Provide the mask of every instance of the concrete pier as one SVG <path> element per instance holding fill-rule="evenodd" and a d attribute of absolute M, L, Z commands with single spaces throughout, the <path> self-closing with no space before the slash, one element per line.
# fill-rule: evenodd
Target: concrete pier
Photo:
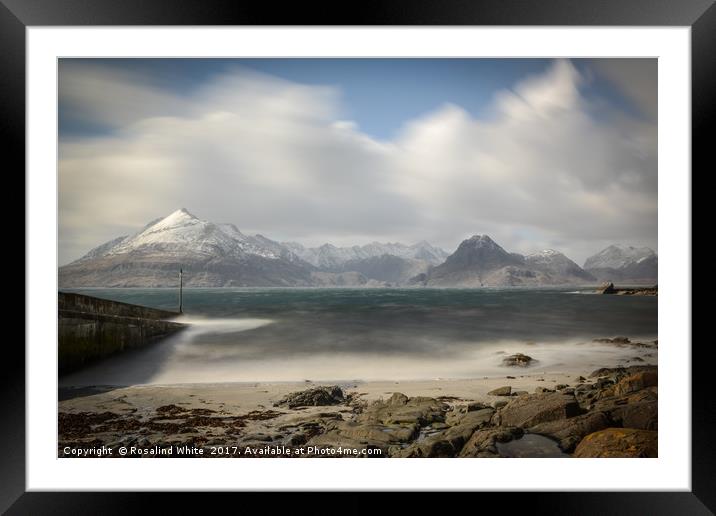
<path fill-rule="evenodd" d="M 104 357 L 130 349 L 143 347 L 183 329 L 187 326 L 170 320 L 181 314 L 175 312 L 97 298 L 81 294 L 58 292 L 58 365 L 60 374 L 74 370 Z"/>

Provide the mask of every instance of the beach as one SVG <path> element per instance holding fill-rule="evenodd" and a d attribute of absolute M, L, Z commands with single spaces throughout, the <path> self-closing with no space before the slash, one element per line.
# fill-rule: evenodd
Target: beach
<path fill-rule="evenodd" d="M 392 289 L 195 289 L 185 292 L 185 313 L 172 319 L 184 328 L 156 343 L 115 354 L 59 377 L 58 456 L 103 456 L 145 457 L 207 456 L 214 457 L 254 457 L 247 450 L 264 450 L 264 456 L 326 456 L 327 450 L 350 450 L 351 456 L 411 457 L 480 457 L 655 456 L 656 423 L 657 305 L 656 297 L 595 295 L 588 289 L 553 288 L 545 289 L 426 290 Z M 159 289 L 92 290 L 92 295 L 169 310 L 174 293 Z M 587 452 L 578 446 L 590 434 L 616 429 L 638 431 L 639 444 L 625 450 L 608 448 L 630 440 L 619 438 Z"/>
<path fill-rule="evenodd" d="M 192 457 L 323 456 L 319 449 L 357 450 L 357 456 L 369 456 L 369 450 L 382 457 L 510 456 L 511 451 L 490 444 L 469 454 L 470 440 L 480 433 L 495 434 L 503 441 L 525 442 L 526 449 L 515 451 L 531 456 L 572 457 L 580 441 L 589 434 L 621 427 L 641 433 L 650 442 L 618 456 L 647 456 L 656 438 L 656 365 L 625 365 L 602 370 L 542 371 L 537 367 L 506 367 L 506 375 L 485 378 L 327 383 L 307 381 L 300 382 L 157 384 L 111 387 L 64 388 L 60 392 L 58 457 L 76 456 L 104 446 L 113 451 L 106 456 L 118 457 L 120 447 L 127 450 L 125 457 L 164 457 L 184 454 Z M 615 346 L 655 358 L 656 343 L 614 343 Z M 513 422 L 499 420 L 520 402 L 530 407 L 527 414 L 521 414 L 519 405 Z M 623 411 L 635 409 L 640 414 L 632 414 L 625 428 Z M 548 436 L 545 440 L 529 443 L 526 435 Z M 451 444 L 447 447 L 439 444 L 441 437 Z M 338 388 L 340 394 L 332 395 L 329 388 Z M 291 394 L 299 401 L 291 403 Z M 584 427 L 574 428 L 576 421 Z"/>

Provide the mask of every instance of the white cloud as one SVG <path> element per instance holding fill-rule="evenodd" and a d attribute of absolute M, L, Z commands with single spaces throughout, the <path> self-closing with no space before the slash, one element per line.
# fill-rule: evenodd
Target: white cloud
<path fill-rule="evenodd" d="M 526 252 L 544 247 L 559 247 L 579 260 L 613 241 L 656 245 L 656 126 L 625 116 L 598 116 L 579 88 L 584 79 L 568 61 L 557 61 L 545 74 L 525 79 L 512 90 L 498 93 L 490 118 L 478 120 L 458 106 L 448 105 L 407 123 L 393 142 L 380 142 L 361 132 L 355 123 L 342 117 L 339 92 L 332 88 L 300 85 L 240 69 L 215 78 L 197 92 L 182 97 L 141 82 L 140 78 L 93 66 L 62 69 L 60 98 L 88 120 L 98 120 L 118 128 L 111 136 L 62 140 L 60 147 L 60 263 L 77 258 L 91 247 L 183 206 L 205 219 L 232 222 L 245 231 L 257 231 L 277 239 L 296 239 L 313 245 L 327 241 L 342 244 L 373 240 L 414 241 L 425 239 L 451 250 L 468 235 L 487 232 L 508 249 Z"/>

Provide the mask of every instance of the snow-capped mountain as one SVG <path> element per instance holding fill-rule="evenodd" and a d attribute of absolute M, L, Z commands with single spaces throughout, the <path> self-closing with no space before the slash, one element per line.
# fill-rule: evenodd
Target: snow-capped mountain
<path fill-rule="evenodd" d="M 319 268 L 327 270 L 335 270 L 342 269 L 345 262 L 362 260 L 387 255 L 407 259 L 423 261 L 430 265 L 436 265 L 442 263 L 448 255 L 444 250 L 433 246 L 427 242 L 422 241 L 412 245 L 406 245 L 399 243 L 384 243 L 374 242 L 362 246 L 338 247 L 331 244 L 325 244 L 319 247 L 307 248 L 295 242 L 286 242 L 282 244 L 305 261 Z"/>
<path fill-rule="evenodd" d="M 637 283 L 656 283 L 658 275 L 658 256 L 653 250 L 647 247 L 637 247 L 621 245 L 611 245 L 586 260 L 583 268 L 602 281 L 629 281 Z"/>
<path fill-rule="evenodd" d="M 422 282 L 429 286 L 475 287 L 484 286 L 526 286 L 593 283 L 595 279 L 563 254 L 553 250 L 547 250 L 527 256 L 507 251 L 486 235 L 475 235 L 461 243 L 457 250 L 447 258 L 443 264 L 433 268 L 426 274 Z"/>
<path fill-rule="evenodd" d="M 448 253 L 425 242 L 412 245 L 371 243 L 367 245 L 341 248 L 327 244 L 318 248 L 306 248 L 296 243 L 281 244 L 262 235 L 245 235 L 234 224 L 209 222 L 198 218 L 183 208 L 163 218 L 154 220 L 133 235 L 119 237 L 90 250 L 85 256 L 59 269 L 59 283 L 61 287 L 103 286 L 108 287 L 153 287 L 176 286 L 180 267 L 184 270 L 185 285 L 213 287 L 222 286 L 379 286 L 385 284 L 399 284 L 411 277 L 427 270 L 431 264 L 441 262 Z"/>
<path fill-rule="evenodd" d="M 442 263 L 449 253 L 424 241 L 411 245 L 373 242 L 362 246 L 338 247 L 331 244 L 325 244 L 319 247 L 307 248 L 295 242 L 287 242 L 282 244 L 304 260 L 316 267 L 319 271 L 338 273 L 357 272 L 366 279 L 393 285 L 403 284 L 416 275 L 427 272 L 430 267 Z"/>
<path fill-rule="evenodd" d="M 572 284 L 596 282 L 596 278 L 562 253 L 552 249 L 547 249 L 540 252 L 525 256 L 525 263 L 529 268 L 541 271 L 549 275 L 555 281 Z"/>
<path fill-rule="evenodd" d="M 156 253 L 166 254 L 174 252 L 187 257 L 192 256 L 198 258 L 220 256 L 236 256 L 255 255 L 270 259 L 281 259 L 281 251 L 259 236 L 251 237 L 243 234 L 232 224 L 216 224 L 201 220 L 182 208 L 146 227 L 137 234 L 123 239 L 110 246 L 102 245 L 102 254 L 97 253 L 98 248 L 89 252 L 96 256 L 109 256 L 133 253 L 151 254 Z"/>
<path fill-rule="evenodd" d="M 184 269 L 185 286 L 208 287 L 235 286 L 359 286 L 410 285 L 472 287 L 487 286 L 518 286 L 595 284 L 598 280 L 656 283 L 657 257 L 651 249 L 620 246 L 611 246 L 587 260 L 585 271 L 562 253 L 551 249 L 525 256 L 507 251 L 486 235 L 476 235 L 463 241 L 452 255 L 424 241 L 412 245 L 373 242 L 362 246 L 338 247 L 330 244 L 309 248 L 294 242 L 280 243 L 262 235 L 246 235 L 231 223 L 214 223 L 200 219 L 182 208 L 163 218 L 154 220 L 132 235 L 118 237 L 94 248 L 78 260 L 59 268 L 59 287 L 172 287 L 177 285 L 179 268 Z"/>
<path fill-rule="evenodd" d="M 611 245 L 589 258 L 584 262 L 584 268 L 588 269 L 607 268 L 619 269 L 655 256 L 657 255 L 653 250 L 647 247 L 638 247 L 619 245 Z"/>
<path fill-rule="evenodd" d="M 312 267 L 283 246 L 260 235 L 252 236 L 243 235 L 233 224 L 217 224 L 199 219 L 183 208 L 146 226 L 134 235 L 118 238 L 97 247 L 78 260 L 59 269 L 59 286 L 174 286 L 177 282 L 177 274 L 180 267 L 184 269 L 187 286 L 254 286 L 309 285 Z"/>

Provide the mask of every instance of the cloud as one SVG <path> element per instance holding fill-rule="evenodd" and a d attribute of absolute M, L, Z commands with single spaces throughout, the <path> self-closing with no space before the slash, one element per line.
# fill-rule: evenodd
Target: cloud
<path fill-rule="evenodd" d="M 594 107 L 579 89 L 586 79 L 567 61 L 557 61 L 546 71 L 495 95 L 491 116 L 478 120 L 458 106 L 448 104 L 406 124 L 394 141 L 379 141 L 361 132 L 355 123 L 344 118 L 339 89 L 302 85 L 238 68 L 211 78 L 201 89 L 182 95 L 154 86 L 141 77 L 87 64 L 61 69 L 60 99 L 77 116 L 113 128 L 106 136 L 63 138 L 60 144 L 60 263 L 66 263 L 106 240 L 137 229 L 149 221 L 184 206 L 208 221 L 232 222 L 246 232 L 260 232 L 274 239 L 292 239 L 315 245 L 327 241 L 339 244 L 363 243 L 372 240 L 409 241 L 428 240 L 452 250 L 465 236 L 487 232 L 510 250 L 527 251 L 557 246 L 579 260 L 610 243 L 620 241 L 656 245 L 656 126 L 626 115 L 595 116 Z"/>
<path fill-rule="evenodd" d="M 642 114 L 655 123 L 657 119 L 658 92 L 657 69 L 658 63 L 656 59 L 640 59 L 623 58 L 619 59 L 597 59 L 591 60 L 592 65 L 600 74 L 613 83 L 630 99 L 635 102 Z"/>

